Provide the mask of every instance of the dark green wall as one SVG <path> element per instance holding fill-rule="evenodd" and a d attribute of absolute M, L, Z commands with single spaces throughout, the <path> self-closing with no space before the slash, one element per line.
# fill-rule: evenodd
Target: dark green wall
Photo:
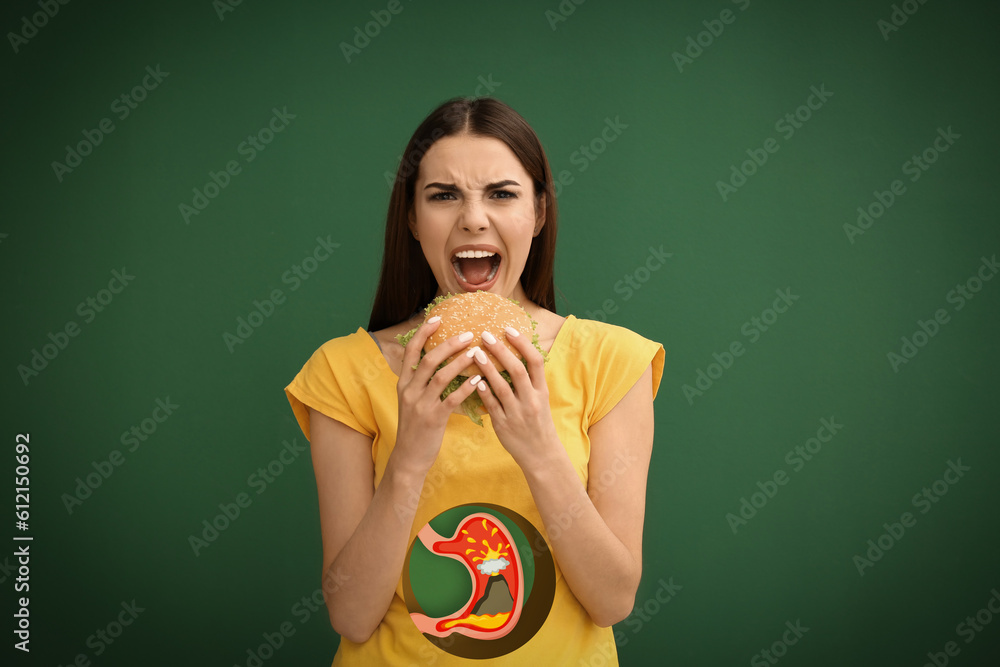
<path fill-rule="evenodd" d="M 996 2 L 897 2 L 899 30 L 883 32 L 895 9 L 891 2 L 519 2 L 410 2 L 348 63 L 340 46 L 388 3 L 242 3 L 221 15 L 209 0 L 165 3 L 68 3 L 29 38 L 0 46 L 4 94 L 0 264 L 3 286 L 4 495 L 11 501 L 16 433 L 30 433 L 30 526 L 30 548 L 31 655 L 17 664 L 68 664 L 81 652 L 98 664 L 237 664 L 284 622 L 295 632 L 267 664 L 329 664 L 338 641 L 322 611 L 306 620 L 295 605 L 319 587 L 321 545 L 314 477 L 307 449 L 268 482 L 257 476 L 285 448 L 306 445 L 281 390 L 321 343 L 367 325 L 378 272 L 388 189 L 385 179 L 420 119 L 447 97 L 493 93 L 523 114 L 537 131 L 556 173 L 563 172 L 556 278 L 559 314 L 610 321 L 665 344 L 667 365 L 656 403 L 656 435 L 648 489 L 643 578 L 634 615 L 617 627 L 621 662 L 628 665 L 769 664 L 757 653 L 781 641 L 788 622 L 810 628 L 779 662 L 791 665 L 921 665 L 954 640 L 953 665 L 980 665 L 1000 652 L 1000 618 L 970 636 L 964 618 L 977 615 L 1000 585 L 997 551 L 999 279 L 977 282 L 999 254 Z M 188 539 L 242 493 L 250 503 L 197 557 Z M 284 300 L 244 342 L 227 344 L 224 336 L 276 289 Z M 186 219 L 179 208 L 232 160 L 239 170 L 201 212 Z M 145 610 L 99 657 L 92 636 L 133 600 Z M 70 513 L 63 498 L 117 450 L 121 465 Z M 856 559 L 907 511 L 912 519 L 885 554 L 860 574 Z M 271 121 L 275 109 L 295 115 L 262 151 L 239 146 Z M 320 238 L 337 247 L 305 282 L 286 273 L 314 251 Z M 176 407 L 144 442 L 120 439 L 169 399 Z M 18 0 L 2 9 L 2 32 L 20 31 L 40 5 Z M 51 336 L 65 344 L 26 383 L 18 371 Z M 86 132 L 101 142 L 69 172 L 52 168 Z M 767 160 L 725 197 L 717 185 L 754 154 Z M 14 599 L 13 540 L 0 557 L 5 601 Z M 878 197 L 893 203 L 865 229 L 847 230 Z M 580 151 L 597 141 L 610 119 L 620 131 L 592 160 Z M 145 79 L 150 89 L 133 110 L 115 101 Z M 842 425 L 827 443 L 811 442 L 824 419 Z M 763 504 L 745 524 L 735 524 L 743 498 Z M 117 294 L 103 293 L 116 270 L 133 276 Z M 927 170 L 906 164 L 929 148 Z M 85 300 L 104 297 L 106 305 L 92 313 Z M 778 291 L 793 305 L 776 314 Z M 820 445 L 808 461 L 794 449 Z"/>

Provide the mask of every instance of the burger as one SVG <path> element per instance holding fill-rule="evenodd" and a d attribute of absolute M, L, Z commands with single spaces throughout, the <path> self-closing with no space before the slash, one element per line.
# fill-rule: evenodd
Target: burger
<path fill-rule="evenodd" d="M 471 348 L 478 344 L 509 386 L 513 387 L 511 376 L 504 364 L 482 346 L 482 331 L 488 331 L 527 367 L 527 362 L 520 353 L 507 339 L 505 327 L 510 326 L 523 335 L 531 334 L 531 342 L 547 363 L 549 355 L 538 345 L 537 323 L 516 301 L 490 292 L 478 290 L 457 294 L 449 293 L 435 298 L 424 310 L 424 321 L 431 317 L 440 316 L 441 321 L 436 330 L 428 337 L 420 354 L 420 358 L 450 338 L 466 331 L 473 333 L 473 338 L 467 346 L 444 361 L 435 369 L 435 373 L 453 360 L 465 354 Z M 476 425 L 483 426 L 481 414 L 487 414 L 478 392 L 473 392 L 460 404 L 464 412 Z M 478 365 L 472 360 L 440 395 L 442 401 L 471 377 L 479 373 Z M 416 327 L 405 334 L 396 335 L 396 340 L 405 347 L 420 327 Z M 484 376 L 483 381 L 489 383 Z"/>

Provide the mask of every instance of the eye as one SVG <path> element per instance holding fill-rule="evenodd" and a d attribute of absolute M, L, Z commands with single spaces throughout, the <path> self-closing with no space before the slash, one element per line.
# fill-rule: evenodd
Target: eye
<path fill-rule="evenodd" d="M 428 200 L 435 201 L 444 201 L 446 197 L 453 197 L 452 193 L 448 192 L 439 192 L 430 196 Z"/>
<path fill-rule="evenodd" d="M 512 199 L 517 198 L 517 194 L 508 190 L 498 190 L 493 194 L 498 195 L 506 195 L 508 196 L 499 197 L 497 198 L 504 199 Z"/>

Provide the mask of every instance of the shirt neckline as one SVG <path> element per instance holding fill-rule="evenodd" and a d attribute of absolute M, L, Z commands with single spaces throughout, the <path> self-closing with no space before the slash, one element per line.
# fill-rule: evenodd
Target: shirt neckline
<path fill-rule="evenodd" d="M 367 340 L 367 346 L 374 347 L 378 357 L 388 370 L 391 375 L 398 381 L 399 377 L 391 368 L 380 347 L 370 332 L 360 326 L 356 333 L 363 334 L 363 338 Z M 567 327 L 571 320 L 578 319 L 572 314 L 568 314 L 559 329 L 547 354 L 551 357 L 553 352 L 559 344 Z"/>

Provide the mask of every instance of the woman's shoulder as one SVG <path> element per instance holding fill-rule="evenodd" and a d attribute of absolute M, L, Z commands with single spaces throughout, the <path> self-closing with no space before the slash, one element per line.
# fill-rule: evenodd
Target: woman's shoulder
<path fill-rule="evenodd" d="M 314 351 L 313 356 L 321 356 L 332 362 L 341 362 L 356 358 L 367 344 L 365 339 L 369 339 L 369 334 L 360 327 L 352 333 L 340 335 L 329 339 L 323 343 Z"/>
<path fill-rule="evenodd" d="M 572 331 L 566 346 L 579 350 L 587 350 L 591 353 L 597 353 L 603 349 L 644 348 L 650 344 L 659 345 L 656 341 L 647 338 L 640 333 L 629 328 L 604 321 L 573 317 Z"/>

